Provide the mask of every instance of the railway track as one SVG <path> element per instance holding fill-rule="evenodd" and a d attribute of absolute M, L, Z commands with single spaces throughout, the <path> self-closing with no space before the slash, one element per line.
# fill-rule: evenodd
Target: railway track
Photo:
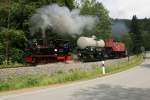
<path fill-rule="evenodd" d="M 12 68 L 0 69 L 0 78 L 6 78 L 16 76 L 34 75 L 49 75 L 62 71 L 68 71 L 74 69 L 92 69 L 92 68 L 97 66 L 101 66 L 102 62 L 101 64 L 101 61 L 97 62 L 89 62 L 85 63 L 79 62 L 72 62 L 65 64 L 67 63 L 55 63 L 43 65 L 32 66 L 28 67 Z M 111 64 L 114 64 L 119 62 L 123 62 L 128 60 L 128 58 L 122 58 L 120 59 L 113 59 L 107 60 L 105 61 L 106 67 Z M 130 57 L 130 58 L 134 58 L 132 57 L 134 56 Z"/>

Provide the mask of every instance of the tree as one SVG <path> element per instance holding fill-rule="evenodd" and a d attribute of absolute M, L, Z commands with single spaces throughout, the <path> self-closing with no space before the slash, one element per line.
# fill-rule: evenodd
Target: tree
<path fill-rule="evenodd" d="M 20 55 L 22 54 L 26 44 L 27 38 L 27 37 L 30 38 L 29 25 L 29 19 L 34 12 L 35 14 L 36 9 L 37 9 L 43 6 L 53 4 L 51 3 L 56 3 L 61 6 L 66 6 L 70 8 L 70 9 L 74 8 L 74 0 L 0 0 L 0 62 L 4 61 L 5 59 L 8 60 L 12 58 L 16 58 L 16 61 L 20 61 L 17 59 L 21 59 L 15 56 Z"/>
<path fill-rule="evenodd" d="M 8 19 L 9 18 L 5 16 L 8 16 L 10 14 L 9 20 L 9 24 L 10 28 L 14 28 L 19 30 L 23 30 L 28 36 L 29 30 L 29 19 L 34 12 L 35 14 L 36 9 L 40 8 L 40 7 L 54 3 L 56 3 L 61 6 L 66 6 L 70 8 L 70 9 L 74 8 L 74 0 L 2 0 L 4 1 L 0 1 L 0 27 L 7 27 Z"/>
<path fill-rule="evenodd" d="M 4 56 L 5 52 L 5 49 L 3 44 L 1 42 L 0 45 L 0 64 L 2 64 L 2 63 L 5 59 L 5 54 Z"/>
<path fill-rule="evenodd" d="M 126 47 L 128 52 L 131 53 L 133 48 L 133 45 L 131 37 L 129 33 L 124 33 L 121 37 L 120 41 L 121 40 L 124 44 L 125 42 Z"/>
<path fill-rule="evenodd" d="M 92 35 L 90 34 L 96 35 L 96 36 L 99 40 L 100 38 L 103 39 L 107 38 L 111 36 L 111 19 L 108 14 L 108 12 L 104 7 L 102 3 L 96 2 L 96 0 L 82 0 L 81 10 L 81 14 L 85 15 L 89 15 L 96 16 L 98 17 L 99 21 L 95 28 L 91 31 L 89 32 L 84 32 L 88 35 Z"/>
<path fill-rule="evenodd" d="M 0 44 L 1 42 L 0 47 L 0 51 L 1 51 L 0 55 L 4 57 L 6 61 L 6 62 L 10 61 L 12 57 L 14 58 L 18 58 L 17 56 L 23 55 L 23 50 L 26 44 L 27 40 L 25 36 L 23 31 L 12 29 L 4 28 L 0 28 L 1 32 L 0 30 Z M 16 57 L 14 57 L 15 54 L 19 53 L 18 54 L 20 53 L 20 55 L 16 55 Z M 16 60 L 19 61 L 19 59 Z"/>
<path fill-rule="evenodd" d="M 75 8 L 74 4 L 74 0 L 64 0 L 66 6 L 71 10 L 71 9 Z"/>
<path fill-rule="evenodd" d="M 142 33 L 143 41 L 144 46 L 146 50 L 150 50 L 150 46 L 148 41 L 150 41 L 150 18 L 143 18 L 145 19 L 141 19 L 139 20 L 140 28 Z"/>
<path fill-rule="evenodd" d="M 143 45 L 143 41 L 140 29 L 137 17 L 136 16 L 135 14 L 132 19 L 130 28 L 131 30 L 130 29 L 130 34 L 132 39 L 133 45 L 133 52 L 136 53 L 136 54 L 141 52 L 141 48 Z"/>

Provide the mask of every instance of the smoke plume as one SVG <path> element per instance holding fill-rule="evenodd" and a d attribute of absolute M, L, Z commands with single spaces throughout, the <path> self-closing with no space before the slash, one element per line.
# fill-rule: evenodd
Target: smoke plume
<path fill-rule="evenodd" d="M 114 20 L 113 22 L 112 29 L 112 33 L 113 37 L 120 38 L 124 33 L 129 32 L 129 29 L 126 24 L 124 20 Z"/>
<path fill-rule="evenodd" d="M 50 29 L 54 32 L 58 33 L 59 34 L 68 34 L 72 36 L 74 36 L 76 34 L 80 34 L 82 33 L 84 29 L 89 30 L 90 30 L 95 26 L 98 21 L 98 18 L 94 16 L 86 16 L 80 15 L 80 10 L 78 9 L 74 9 L 70 11 L 67 7 L 63 6 L 64 7 L 60 7 L 60 6 L 56 4 L 52 4 L 52 5 L 45 6 L 41 8 L 37 9 L 36 13 L 30 18 L 31 27 L 30 28 L 31 33 L 33 34 L 40 31 L 39 30 L 43 31 L 42 32 L 44 38 L 45 36 L 45 31 L 46 29 Z"/>

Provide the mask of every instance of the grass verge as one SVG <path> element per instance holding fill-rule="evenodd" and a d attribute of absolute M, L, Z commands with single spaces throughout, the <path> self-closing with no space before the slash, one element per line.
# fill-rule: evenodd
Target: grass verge
<path fill-rule="evenodd" d="M 80 80 L 82 79 L 93 78 L 99 76 L 103 76 L 102 74 L 102 70 L 101 68 L 97 66 L 98 67 L 93 67 L 93 69 L 89 70 L 85 70 L 81 69 L 71 70 L 67 72 L 64 72 L 60 71 L 57 73 L 50 76 L 48 75 L 29 76 L 14 77 L 5 79 L 0 79 L 0 91 L 5 91 L 18 89 L 25 88 L 35 87 L 40 86 L 44 86 L 54 84 L 58 84 L 67 82 L 72 81 Z M 106 74 L 104 75 L 107 75 L 123 71 L 133 67 L 143 62 L 144 61 L 143 56 L 143 54 L 136 56 L 133 58 L 128 62 L 127 61 L 118 63 L 117 64 L 113 64 L 109 66 L 106 67 Z"/>
<path fill-rule="evenodd" d="M 30 65 L 27 65 L 19 63 L 13 63 L 11 64 L 2 64 L 0 65 L 0 69 L 11 68 L 15 68 L 28 66 Z"/>

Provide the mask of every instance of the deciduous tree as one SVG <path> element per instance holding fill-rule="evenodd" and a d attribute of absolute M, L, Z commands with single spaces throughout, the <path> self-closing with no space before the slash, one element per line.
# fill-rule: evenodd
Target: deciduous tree
<path fill-rule="evenodd" d="M 108 14 L 108 12 L 105 8 L 102 3 L 96 2 L 96 0 L 82 0 L 81 10 L 81 14 L 86 15 L 90 15 L 97 16 L 99 20 L 98 24 L 96 26 L 93 30 L 89 32 L 86 32 L 84 33 L 90 35 L 93 34 L 97 36 L 97 38 L 101 38 L 103 39 L 107 38 L 111 36 L 111 19 Z"/>

